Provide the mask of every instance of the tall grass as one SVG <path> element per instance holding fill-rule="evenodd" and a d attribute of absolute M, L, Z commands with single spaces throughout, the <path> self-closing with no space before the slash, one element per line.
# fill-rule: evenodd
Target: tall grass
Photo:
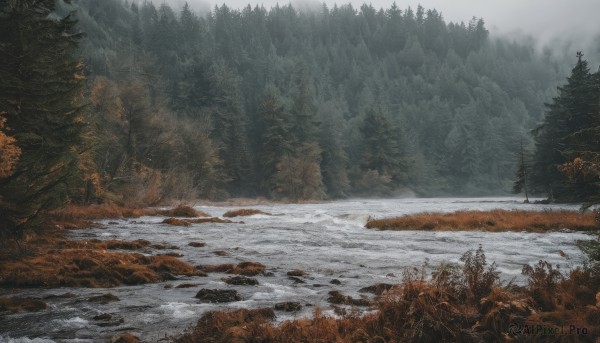
<path fill-rule="evenodd" d="M 500 286 L 494 264 L 488 265 L 482 248 L 462 255 L 463 265 L 442 265 L 429 275 L 424 268 L 407 269 L 404 273 L 403 282 L 388 289 L 376 298 L 376 312 L 362 315 L 354 311 L 336 318 L 324 316 L 321 308 L 316 308 L 311 318 L 289 320 L 277 325 L 272 322 L 275 313 L 269 308 L 251 310 L 245 309 L 227 312 L 212 312 L 205 314 L 191 330 L 175 339 L 179 343 L 214 342 L 463 342 L 578 342 L 594 342 L 600 333 L 600 308 L 595 304 L 594 292 L 598 292 L 598 285 L 589 285 L 589 274 L 581 270 L 575 270 L 568 275 L 557 279 L 553 270 L 549 270 L 545 265 L 525 268 L 523 273 L 531 279 L 528 287 Z M 588 335 L 546 335 L 542 332 L 527 332 L 516 330 L 526 325 L 534 325 L 569 332 L 571 326 L 586 328 Z M 553 298 L 553 308 L 546 309 L 545 300 L 535 295 L 539 287 L 551 285 L 543 296 Z"/>
<path fill-rule="evenodd" d="M 593 213 L 581 213 L 570 211 L 519 211 L 494 210 L 490 211 L 460 211 L 452 213 L 422 213 L 391 218 L 377 219 L 371 219 L 366 224 L 366 228 L 386 230 L 417 230 L 440 231 L 470 231 L 479 230 L 495 232 L 506 231 L 546 232 L 554 230 L 567 229 L 582 231 L 589 231 L 599 229 Z"/>

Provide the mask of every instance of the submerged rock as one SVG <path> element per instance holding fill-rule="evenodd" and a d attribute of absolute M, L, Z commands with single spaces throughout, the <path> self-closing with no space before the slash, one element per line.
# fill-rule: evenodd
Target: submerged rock
<path fill-rule="evenodd" d="M 289 276 L 300 277 L 306 276 L 308 274 L 302 270 L 296 269 L 294 269 L 287 272 L 288 277 Z"/>
<path fill-rule="evenodd" d="M 288 276 L 288 280 L 289 279 L 295 282 L 293 283 L 295 284 L 303 284 L 306 282 L 301 279 L 297 277 L 293 276 Z"/>
<path fill-rule="evenodd" d="M 366 299 L 355 299 L 350 296 L 346 296 L 342 293 L 336 290 L 334 290 L 329 292 L 328 302 L 332 304 L 344 305 L 365 306 L 370 306 L 371 302 Z"/>
<path fill-rule="evenodd" d="M 241 301 L 242 299 L 239 293 L 235 290 L 211 289 L 202 289 L 194 296 L 204 302 L 217 303 L 226 303 L 230 302 Z"/>
<path fill-rule="evenodd" d="M 93 320 L 102 321 L 107 321 L 111 320 L 113 316 L 111 314 L 107 313 L 104 313 L 97 315 L 93 317 Z"/>
<path fill-rule="evenodd" d="M 0 312 L 7 311 L 14 312 L 35 312 L 44 310 L 48 307 L 46 303 L 41 300 L 33 298 L 9 297 L 0 297 Z"/>
<path fill-rule="evenodd" d="M 359 289 L 360 294 L 361 293 L 371 293 L 377 295 L 381 295 L 383 292 L 388 290 L 392 288 L 393 286 L 392 284 L 380 283 Z"/>
<path fill-rule="evenodd" d="M 89 302 L 94 302 L 102 304 L 107 304 L 111 302 L 120 301 L 120 299 L 116 296 L 110 293 L 91 297 L 86 300 Z"/>
<path fill-rule="evenodd" d="M 294 312 L 300 311 L 302 309 L 302 305 L 298 302 L 284 302 L 280 303 L 276 303 L 274 307 L 275 309 L 279 311 Z"/>
<path fill-rule="evenodd" d="M 224 282 L 228 284 L 235 285 L 258 285 L 259 283 L 256 279 L 243 276 L 233 276 L 235 277 L 231 277 L 223 279 Z"/>

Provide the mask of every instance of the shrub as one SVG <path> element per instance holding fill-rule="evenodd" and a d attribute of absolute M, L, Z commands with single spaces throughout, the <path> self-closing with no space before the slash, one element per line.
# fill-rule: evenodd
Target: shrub
<path fill-rule="evenodd" d="M 499 272 L 496 271 L 495 263 L 492 263 L 485 271 L 486 259 L 481 244 L 474 255 L 472 251 L 469 251 L 462 256 L 460 260 L 464 262 L 463 273 L 466 283 L 468 296 L 478 300 L 489 294 L 499 278 Z"/>
<path fill-rule="evenodd" d="M 551 310 L 555 308 L 554 297 L 556 287 L 559 281 L 563 280 L 562 274 L 557 270 L 553 269 L 552 265 L 546 261 L 540 260 L 537 265 L 532 267 L 528 265 L 523 266 L 522 274 L 528 276 L 528 288 L 537 304 L 546 310 Z"/>

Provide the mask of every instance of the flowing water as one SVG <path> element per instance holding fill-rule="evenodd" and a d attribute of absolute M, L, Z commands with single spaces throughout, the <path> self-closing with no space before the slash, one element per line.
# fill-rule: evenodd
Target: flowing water
<path fill-rule="evenodd" d="M 259 286 L 229 286 L 221 280 L 226 274 L 210 273 L 208 277 L 186 277 L 163 283 L 102 289 L 60 288 L 56 289 L 0 290 L 0 295 L 16 295 L 42 298 L 71 292 L 75 297 L 48 299 L 48 310 L 34 313 L 0 313 L 0 342 L 104 342 L 106 338 L 117 333 L 128 331 L 149 342 L 156 342 L 168 335 L 181 333 L 207 311 L 240 308 L 272 307 L 277 302 L 298 301 L 303 305 L 303 310 L 294 314 L 276 312 L 278 321 L 310 315 L 317 305 L 330 315 L 335 315 L 327 300 L 328 292 L 335 289 L 354 297 L 359 297 L 358 289 L 377 283 L 400 283 L 403 269 L 410 267 L 420 267 L 426 260 L 431 267 L 443 263 L 458 263 L 461 255 L 482 245 L 488 261 L 497 263 L 503 282 L 525 282 L 520 274 L 523 264 L 532 264 L 542 259 L 559 266 L 563 271 L 581 265 L 583 256 L 575 244 L 577 240 L 591 238 L 586 234 L 563 231 L 542 234 L 519 232 L 490 233 L 486 232 L 465 232 L 381 231 L 364 229 L 368 217 L 380 218 L 427 211 L 453 212 L 459 210 L 519 209 L 524 210 L 565 209 L 577 210 L 577 206 L 524 204 L 515 198 L 437 198 L 430 199 L 353 200 L 314 204 L 280 204 L 249 206 L 273 215 L 257 215 L 235 219 L 244 224 L 194 224 L 188 227 L 177 227 L 161 224 L 163 217 L 146 217 L 131 219 L 101 221 L 102 227 L 72 232 L 74 239 L 113 239 L 132 240 L 141 239 L 178 246 L 173 251 L 184 255 L 181 259 L 193 265 L 231 263 L 253 261 L 263 263 L 274 276 L 258 276 Z M 200 303 L 194 296 L 200 288 L 236 289 L 243 297 L 242 301 L 225 304 Z M 122 300 L 103 305 L 84 301 L 89 297 L 107 293 L 117 295 Z M 285 275 L 290 269 L 301 269 L 308 273 L 304 284 L 296 283 Z M 232 207 L 196 206 L 212 216 L 220 216 Z M 93 316 L 108 312 L 114 316 L 109 322 L 94 321 Z M 204 241 L 207 247 L 195 248 L 187 245 L 193 241 Z M 182 283 L 198 284 L 191 288 L 175 288 Z M 226 251 L 229 256 L 215 256 L 216 249 Z M 333 278 L 340 280 L 340 285 L 329 284 Z M 149 251 L 151 255 L 166 251 Z"/>

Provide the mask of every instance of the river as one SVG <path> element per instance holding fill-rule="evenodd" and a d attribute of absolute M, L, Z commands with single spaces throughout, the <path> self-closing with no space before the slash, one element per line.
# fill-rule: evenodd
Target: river
<path fill-rule="evenodd" d="M 60 288 L 55 289 L 0 290 L 0 295 L 16 295 L 42 298 L 71 292 L 75 297 L 47 299 L 49 307 L 46 311 L 30 313 L 0 313 L 0 342 L 103 342 L 113 334 L 128 331 L 149 342 L 155 342 L 168 335 L 181 333 L 207 311 L 240 308 L 272 307 L 276 302 L 297 301 L 304 305 L 303 310 L 294 314 L 276 312 L 278 321 L 310 315 L 317 305 L 328 315 L 335 315 L 326 300 L 328 292 L 334 289 L 355 297 L 359 296 L 358 289 L 376 283 L 400 283 L 404 268 L 421 266 L 425 262 L 433 266 L 443 263 L 457 263 L 464 252 L 482 245 L 489 263 L 496 261 L 503 282 L 524 283 L 524 278 L 520 274 L 522 266 L 543 259 L 565 271 L 582 264 L 582 254 L 575 244 L 578 239 L 591 239 L 587 234 L 564 231 L 541 234 L 518 232 L 491 233 L 485 232 L 463 232 L 381 231 L 364 229 L 368 217 L 380 218 L 427 211 L 450 212 L 461 210 L 515 209 L 526 210 L 565 209 L 577 210 L 577 206 L 524 204 L 517 198 L 437 198 L 430 199 L 349 200 L 314 204 L 273 204 L 243 207 L 258 209 L 271 214 L 234 218 L 244 224 L 197 224 L 187 227 L 177 227 L 160 224 L 164 217 L 146 217 L 131 219 L 100 221 L 100 228 L 72 231 L 73 239 L 116 239 L 129 240 L 144 239 L 156 243 L 165 243 L 179 247 L 173 251 L 184 255 L 181 259 L 194 265 L 251 261 L 263 263 L 274 276 L 258 276 L 259 286 L 229 286 L 221 280 L 226 274 L 210 273 L 208 277 L 186 277 L 163 283 L 102 289 Z M 225 304 L 202 304 L 194 296 L 200 288 L 236 289 L 243 297 L 242 301 Z M 103 305 L 83 301 L 90 297 L 111 292 L 122 300 Z M 309 274 L 302 284 L 296 283 L 285 275 L 290 269 L 300 269 Z M 233 207 L 195 206 L 213 216 L 220 216 Z M 109 323 L 94 321 L 92 317 L 108 312 L 114 316 Z M 205 241 L 206 247 L 200 248 L 187 246 L 192 241 Z M 182 283 L 198 284 L 191 288 L 175 288 Z M 213 253 L 218 250 L 226 251 L 229 256 L 218 256 Z M 333 278 L 340 280 L 340 285 L 329 284 Z M 165 251 L 149 251 L 151 255 Z"/>

